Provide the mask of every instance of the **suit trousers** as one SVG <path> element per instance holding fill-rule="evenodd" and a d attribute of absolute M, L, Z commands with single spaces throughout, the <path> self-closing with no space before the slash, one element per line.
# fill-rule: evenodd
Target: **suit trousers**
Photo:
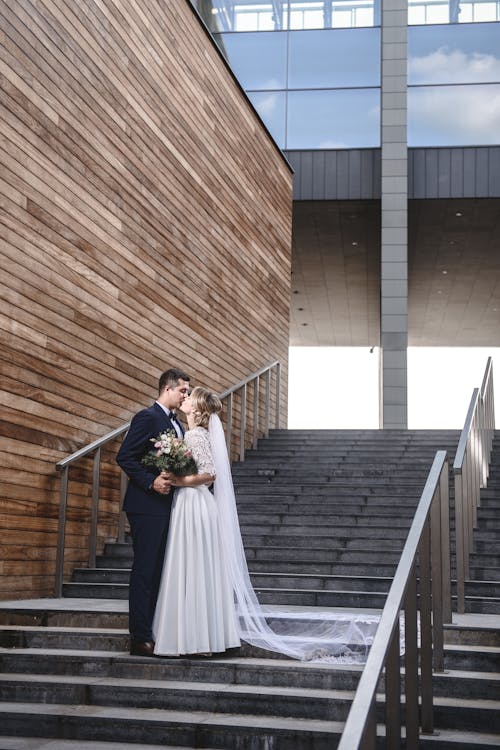
<path fill-rule="evenodd" d="M 141 642 L 153 641 L 152 625 L 160 584 L 168 534 L 170 515 L 155 516 L 143 514 L 127 513 L 131 531 L 134 553 L 134 557 L 129 586 L 129 628 L 132 639 Z"/>

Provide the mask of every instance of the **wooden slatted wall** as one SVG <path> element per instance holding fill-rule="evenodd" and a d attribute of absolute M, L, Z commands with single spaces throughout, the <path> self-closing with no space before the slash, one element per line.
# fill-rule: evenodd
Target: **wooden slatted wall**
<path fill-rule="evenodd" d="M 285 384 L 288 335 L 292 174 L 242 93 L 186 0 L 3 0 L 0 6 L 1 137 L 0 142 L 1 310 L 0 531 L 0 597 L 4 599 L 52 594 L 58 507 L 56 461 L 128 420 L 135 411 L 155 399 L 158 374 L 173 363 L 187 369 L 194 381 L 221 391 L 271 359 L 281 359 Z M 84 564 L 89 502 L 88 466 L 82 465 L 72 479 L 67 560 Z M 112 453 L 104 458 L 101 541 L 112 536 L 118 484 Z M 282 387 L 282 406 L 286 404 L 286 387 Z"/>

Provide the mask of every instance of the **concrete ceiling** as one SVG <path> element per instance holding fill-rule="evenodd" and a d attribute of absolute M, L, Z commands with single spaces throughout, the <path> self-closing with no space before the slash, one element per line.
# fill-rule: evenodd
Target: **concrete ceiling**
<path fill-rule="evenodd" d="M 409 344 L 415 346 L 500 346 L 500 199 L 444 199 L 440 200 L 411 200 L 409 206 Z M 380 201 L 296 201 L 294 211 L 290 344 L 296 346 L 373 346 L 379 344 L 380 236 Z"/>

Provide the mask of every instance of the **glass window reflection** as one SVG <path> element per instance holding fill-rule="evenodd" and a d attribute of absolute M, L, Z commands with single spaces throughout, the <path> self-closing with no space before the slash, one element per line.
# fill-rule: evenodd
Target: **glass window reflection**
<path fill-rule="evenodd" d="M 264 92 L 248 92 L 248 96 L 269 131 L 280 148 L 285 148 L 285 92 L 277 92 L 268 91 Z"/>
<path fill-rule="evenodd" d="M 288 29 L 320 29 L 371 26 L 380 24 L 380 0 L 191 0 L 200 13 L 210 30 L 215 33 L 234 31 L 240 32 L 251 31 L 276 31 Z"/>
<path fill-rule="evenodd" d="M 375 147 L 380 146 L 380 93 L 378 89 L 345 89 L 330 91 L 289 91 L 288 96 L 287 135 L 286 145 L 287 149 L 333 149 Z"/>
<path fill-rule="evenodd" d="M 458 83 L 477 82 L 500 82 L 500 24 L 492 24 L 443 25 L 432 27 L 414 27 L 408 30 L 408 84 Z"/>
<path fill-rule="evenodd" d="M 286 33 L 253 33 L 249 34 L 225 34 L 218 36 L 217 40 L 231 67 L 242 86 L 247 89 L 277 89 L 286 88 Z"/>
<path fill-rule="evenodd" d="M 408 24 L 429 24 L 483 22 L 500 21 L 500 3 L 496 0 L 474 0 L 470 1 L 452 0 L 409 0 L 408 7 Z"/>
<path fill-rule="evenodd" d="M 289 88 L 313 88 L 367 86 L 380 86 L 380 29 L 364 29 L 330 30 L 290 32 L 289 53 Z"/>
<path fill-rule="evenodd" d="M 445 86 L 425 86 L 408 89 L 408 143 L 409 147 L 424 146 L 443 146 L 494 145 L 500 143 L 500 84 L 487 84 L 483 85 Z"/>

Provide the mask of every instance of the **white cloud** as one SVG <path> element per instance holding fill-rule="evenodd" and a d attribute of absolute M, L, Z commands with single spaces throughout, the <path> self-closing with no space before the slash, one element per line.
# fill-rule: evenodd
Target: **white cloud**
<path fill-rule="evenodd" d="M 409 58 L 409 79 L 411 83 L 459 83 L 482 82 L 500 82 L 500 59 L 493 55 L 476 52 L 468 53 L 458 49 L 451 50 L 445 45 L 436 51 L 425 56 Z"/>
<path fill-rule="evenodd" d="M 409 89 L 409 121 L 410 139 L 420 144 L 429 142 L 421 134 L 431 133 L 432 145 L 463 145 L 472 144 L 477 145 L 498 143 L 500 132 L 500 85 L 487 85 L 483 86 L 452 86 Z"/>

